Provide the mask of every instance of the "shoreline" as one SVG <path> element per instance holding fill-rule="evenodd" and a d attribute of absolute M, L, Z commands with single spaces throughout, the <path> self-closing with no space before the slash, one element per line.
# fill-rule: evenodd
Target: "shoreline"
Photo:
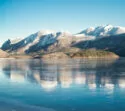
<path fill-rule="evenodd" d="M 54 52 L 39 54 L 40 53 L 36 53 L 32 54 L 34 53 L 26 54 L 10 54 L 6 52 L 3 53 L 7 53 L 3 56 L 1 54 L 0 58 L 7 58 L 22 59 L 64 59 L 71 58 L 69 59 L 76 58 L 86 59 L 90 59 L 93 58 L 91 59 L 100 58 L 104 59 L 107 58 L 111 59 L 114 58 L 120 58 L 120 56 L 112 52 L 105 51 L 101 50 L 94 50 L 91 49 L 87 50 L 83 50 L 76 52 L 71 52 L 73 53 L 69 52 L 60 52 L 62 51 L 58 52 Z"/>
<path fill-rule="evenodd" d="M 74 57 L 62 58 L 64 57 L 60 58 L 52 58 L 54 57 L 48 58 L 39 57 L 41 58 L 35 58 L 31 56 L 32 57 L 0 57 L 0 59 L 58 59 L 56 60 L 63 59 L 114 59 L 125 58 L 125 57 L 118 57 L 120 56 L 116 57 Z"/>

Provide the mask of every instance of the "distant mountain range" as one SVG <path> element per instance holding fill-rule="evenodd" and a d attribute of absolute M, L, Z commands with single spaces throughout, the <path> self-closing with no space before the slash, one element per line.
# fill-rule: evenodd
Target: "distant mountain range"
<path fill-rule="evenodd" d="M 59 32 L 48 30 L 43 30 L 23 38 L 15 39 L 13 40 L 9 39 L 3 43 L 1 49 L 10 53 L 24 54 L 28 54 L 41 51 L 48 52 L 55 52 L 64 49 L 68 48 L 75 47 L 82 49 L 88 49 L 92 48 L 106 50 L 113 52 L 121 56 L 125 56 L 125 27 L 114 26 L 110 25 L 105 25 L 107 26 L 99 26 L 95 28 L 91 27 L 84 30 L 76 34 L 72 34 L 69 32 Z"/>

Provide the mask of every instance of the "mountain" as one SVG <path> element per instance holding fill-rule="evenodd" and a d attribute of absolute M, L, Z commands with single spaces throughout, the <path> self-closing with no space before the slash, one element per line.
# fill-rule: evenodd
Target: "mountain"
<path fill-rule="evenodd" d="M 22 54 L 23 53 L 27 53 L 34 52 L 44 49 L 42 50 L 49 51 L 53 51 L 58 50 L 65 47 L 65 48 L 70 47 L 71 44 L 78 42 L 82 40 L 90 40 L 94 38 L 90 37 L 86 37 L 70 34 L 72 33 L 66 32 L 58 32 L 46 30 L 44 31 L 40 31 L 27 37 L 23 39 L 10 40 L 10 39 L 4 42 L 1 48 L 2 50 L 10 52 L 17 52 Z"/>
<path fill-rule="evenodd" d="M 121 34 L 125 33 L 125 27 L 115 26 L 115 27 L 111 25 L 108 25 L 104 26 L 99 26 L 95 28 L 93 27 L 88 28 L 80 32 L 79 34 L 82 34 L 90 36 L 99 37 L 109 36 L 114 35 Z"/>
<path fill-rule="evenodd" d="M 88 41 L 82 41 L 73 45 L 72 47 L 76 47 L 82 49 L 93 49 L 100 50 L 104 50 L 108 51 L 113 52 L 118 55 L 124 57 L 125 57 L 125 34 L 120 34 L 118 35 L 110 36 L 98 39 L 91 41 L 92 40 Z"/>
<path fill-rule="evenodd" d="M 14 42 L 10 40 L 5 41 L 5 42 L 2 46 L 1 48 L 4 50 L 8 50 L 9 52 L 16 51 L 20 53 L 25 53 L 25 52 L 27 53 L 31 51 L 31 52 L 40 50 L 41 49 L 47 47 L 47 46 L 52 44 L 56 42 L 59 39 L 64 37 L 65 36 L 70 36 L 68 37 L 72 36 L 68 33 L 64 32 L 56 32 L 47 30 L 45 31 L 40 31 L 34 34 L 32 34 L 29 36 L 17 42 Z"/>
<path fill-rule="evenodd" d="M 36 52 L 41 51 L 45 53 L 51 52 L 55 52 L 59 51 L 63 49 L 68 49 L 72 47 L 72 46 L 77 47 L 82 45 L 79 44 L 84 44 L 84 47 L 81 48 L 87 48 L 85 47 L 88 43 L 88 41 L 94 43 L 97 41 L 100 42 L 97 44 L 101 44 L 97 47 L 102 47 L 102 44 L 108 44 L 106 42 L 102 43 L 104 42 L 102 41 L 113 42 L 113 46 L 117 47 L 118 48 L 116 45 L 122 45 L 117 42 L 120 41 L 121 40 L 121 35 L 120 36 L 120 37 L 115 37 L 113 36 L 117 36 L 117 35 L 125 33 L 125 28 L 123 27 L 115 26 L 115 27 L 111 25 L 107 25 L 105 26 L 99 26 L 95 28 L 91 27 L 84 30 L 79 33 L 75 34 L 71 34 L 70 32 L 58 32 L 51 30 L 42 30 L 28 36 L 23 38 L 17 38 L 13 40 L 12 39 L 8 39 L 8 40 L 4 42 L 1 48 L 1 49 L 10 53 L 21 54 L 27 54 Z M 117 38 L 118 39 L 120 40 L 117 41 Z M 116 42 L 114 42 L 115 40 Z M 104 38 L 106 39 L 103 39 Z"/>

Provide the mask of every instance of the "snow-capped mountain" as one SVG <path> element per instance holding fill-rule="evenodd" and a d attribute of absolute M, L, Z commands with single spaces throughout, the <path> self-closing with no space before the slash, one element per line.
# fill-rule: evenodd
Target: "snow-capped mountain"
<path fill-rule="evenodd" d="M 90 36 L 101 37 L 114 35 L 121 34 L 125 33 L 125 27 L 115 26 L 115 27 L 111 25 L 107 25 L 105 26 L 99 26 L 95 28 L 93 27 L 88 28 L 79 33 L 80 34 L 82 34 Z"/>
<path fill-rule="evenodd" d="M 28 36 L 24 38 L 19 38 L 13 39 L 15 40 L 10 39 L 4 42 L 1 48 L 2 50 L 10 52 L 17 52 L 22 54 L 23 53 L 27 53 L 34 52 L 42 50 L 47 51 L 55 51 L 62 48 L 66 48 L 72 46 L 72 45 L 82 41 L 93 40 L 97 39 L 95 38 L 100 38 L 109 36 L 114 35 L 121 34 L 125 33 L 125 28 L 117 26 L 118 27 L 114 27 L 111 25 L 107 25 L 105 26 L 99 26 L 95 28 L 92 27 L 88 28 L 77 34 L 72 34 L 69 32 L 58 32 L 51 30 L 42 30 Z"/>
<path fill-rule="evenodd" d="M 37 51 L 48 46 L 52 44 L 56 45 L 57 44 L 61 44 L 59 45 L 63 46 L 63 44 L 68 45 L 71 43 L 71 40 L 73 36 L 71 33 L 67 32 L 59 32 L 47 30 L 44 30 L 40 31 L 34 34 L 32 34 L 29 36 L 23 39 L 19 39 L 11 40 L 10 39 L 4 42 L 3 46 L 2 44 L 2 49 L 5 50 L 7 50 L 11 52 L 12 51 L 16 51 L 21 53 L 26 52 L 33 51 Z M 62 42 L 63 40 L 64 42 L 64 43 Z"/>

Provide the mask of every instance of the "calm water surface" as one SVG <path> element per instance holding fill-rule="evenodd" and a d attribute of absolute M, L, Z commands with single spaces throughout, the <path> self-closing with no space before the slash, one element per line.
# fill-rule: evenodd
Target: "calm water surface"
<path fill-rule="evenodd" d="M 25 59 L 26 60 L 18 59 L 0 59 L 0 111 L 125 111 L 125 58 L 115 60 L 87 60 L 83 59 L 83 60 L 78 59 L 66 60 L 56 60 L 58 61 L 50 60 L 52 61 Z"/>

